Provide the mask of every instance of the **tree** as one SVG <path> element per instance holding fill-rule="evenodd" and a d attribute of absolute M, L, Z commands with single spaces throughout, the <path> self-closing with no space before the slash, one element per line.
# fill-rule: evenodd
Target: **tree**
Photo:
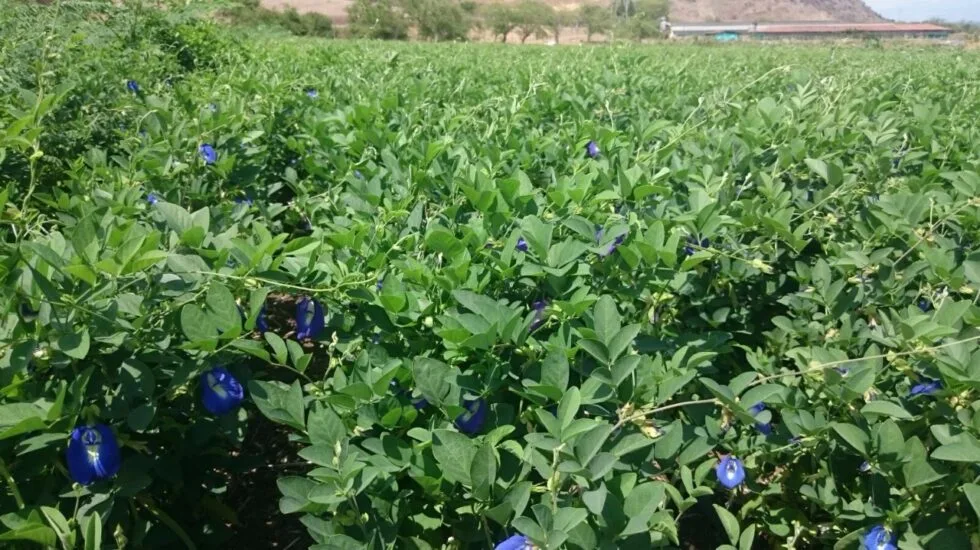
<path fill-rule="evenodd" d="M 402 5 L 409 19 L 415 24 L 420 37 L 437 40 L 466 40 L 471 24 L 470 19 L 456 0 L 403 0 Z"/>
<path fill-rule="evenodd" d="M 484 10 L 484 19 L 486 24 L 493 33 L 493 36 L 501 36 L 501 42 L 506 42 L 508 34 L 516 28 L 517 24 L 517 15 L 514 9 L 508 5 L 498 3 L 494 3 L 486 6 Z"/>
<path fill-rule="evenodd" d="M 551 12 L 546 19 L 546 26 L 551 32 L 554 38 L 555 44 L 559 44 L 559 35 L 562 28 L 570 24 L 573 20 L 572 14 L 568 12 L 552 8 L 551 7 Z"/>
<path fill-rule="evenodd" d="M 528 37 L 533 34 L 537 36 L 547 36 L 553 11 L 547 4 L 540 0 L 522 0 L 515 6 L 516 22 L 517 20 L 516 29 L 521 38 L 521 43 L 525 43 Z"/>
<path fill-rule="evenodd" d="M 611 12 L 604 7 L 594 4 L 583 4 L 579 9 L 577 15 L 577 23 L 585 27 L 587 35 L 587 42 L 591 42 L 592 35 L 605 33 L 613 27 L 613 18 Z"/>
<path fill-rule="evenodd" d="M 626 24 L 627 31 L 638 41 L 649 38 L 653 38 L 662 36 L 660 28 L 660 19 L 666 16 L 669 10 L 668 0 L 634 0 L 633 5 L 635 11 Z"/>
<path fill-rule="evenodd" d="M 408 38 L 408 22 L 403 13 L 396 9 L 391 0 L 356 0 L 347 9 L 349 21 L 349 29 L 351 36 L 366 38 L 404 40 Z"/>

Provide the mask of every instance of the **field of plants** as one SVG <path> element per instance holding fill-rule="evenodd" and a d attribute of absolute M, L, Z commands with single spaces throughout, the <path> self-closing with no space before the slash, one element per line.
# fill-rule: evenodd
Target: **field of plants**
<path fill-rule="evenodd" d="M 635 45 L 557 48 L 268 39 L 204 21 L 176 5 L 164 11 L 104 2 L 23 3 L 1 0 L 0 25 L 0 548 L 625 549 L 801 548 L 970 550 L 980 545 L 980 52 L 872 47 Z"/>

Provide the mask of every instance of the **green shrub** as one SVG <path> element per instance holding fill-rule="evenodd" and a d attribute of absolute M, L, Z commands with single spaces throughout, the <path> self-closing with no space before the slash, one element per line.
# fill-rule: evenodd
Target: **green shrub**
<path fill-rule="evenodd" d="M 393 40 L 404 40 L 408 38 L 409 23 L 403 12 L 390 0 L 356 0 L 347 8 L 348 12 L 349 33 L 354 37 Z"/>

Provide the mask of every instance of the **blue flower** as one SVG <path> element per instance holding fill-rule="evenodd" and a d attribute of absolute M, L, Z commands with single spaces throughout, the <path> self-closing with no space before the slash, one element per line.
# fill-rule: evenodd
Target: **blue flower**
<path fill-rule="evenodd" d="M 208 106 L 209 111 L 213 113 L 215 113 L 218 111 L 218 107 L 217 104 L 213 103 L 210 103 Z"/>
<path fill-rule="evenodd" d="M 858 467 L 858 471 L 861 473 L 867 473 L 871 471 L 872 467 L 870 463 L 871 462 L 865 461 Z"/>
<path fill-rule="evenodd" d="M 625 240 L 626 236 L 624 235 L 620 235 L 615 238 L 614 242 L 610 244 L 606 250 L 600 253 L 600 257 L 606 257 L 612 254 Z"/>
<path fill-rule="evenodd" d="M 600 149 L 595 141 L 590 140 L 585 147 L 586 153 L 589 158 L 594 158 L 598 157 L 600 153 Z"/>
<path fill-rule="evenodd" d="M 918 384 L 912 387 L 909 393 L 908 397 L 913 397 L 919 395 L 930 395 L 943 388 L 940 381 L 936 380 L 930 380 Z"/>
<path fill-rule="evenodd" d="M 845 367 L 835 367 L 835 371 L 839 373 L 842 377 L 846 377 L 849 373 L 849 368 Z"/>
<path fill-rule="evenodd" d="M 597 225 L 596 228 L 594 236 L 596 244 L 600 243 L 604 234 L 604 229 L 600 226 Z"/>
<path fill-rule="evenodd" d="M 159 200 L 158 196 L 154 193 L 153 194 L 152 192 L 148 194 L 146 199 L 148 203 L 152 206 L 157 204 Z"/>
<path fill-rule="evenodd" d="M 772 431 L 771 423 L 756 422 L 755 426 L 758 431 L 765 435 L 770 435 Z M 764 411 L 766 407 L 765 407 L 764 403 L 758 403 L 749 408 L 749 413 L 755 416 Z"/>
<path fill-rule="evenodd" d="M 534 547 L 525 535 L 516 534 L 497 544 L 494 548 L 494 550 L 526 550 L 531 549 Z"/>
<path fill-rule="evenodd" d="M 527 252 L 528 248 L 528 244 L 524 238 L 520 237 L 517 242 L 516 247 L 516 249 L 522 252 Z"/>
<path fill-rule="evenodd" d="M 930 301 L 924 298 L 923 298 L 918 301 L 917 305 L 922 312 L 927 313 L 932 309 L 932 305 Z"/>
<path fill-rule="evenodd" d="M 316 338 L 323 330 L 325 326 L 324 310 L 320 304 L 315 300 L 304 297 L 297 303 L 296 316 L 297 331 L 296 336 L 297 340 L 304 340 L 310 338 Z"/>
<path fill-rule="evenodd" d="M 217 154 L 215 150 L 212 145 L 205 143 L 200 146 L 199 149 L 200 154 L 206 164 L 210 165 L 217 161 Z"/>
<path fill-rule="evenodd" d="M 238 205 L 242 205 L 251 206 L 253 205 L 253 201 L 254 200 L 249 197 L 239 197 L 235 199 L 235 203 Z"/>
<path fill-rule="evenodd" d="M 27 322 L 32 322 L 37 319 L 39 312 L 31 307 L 30 303 L 24 301 L 20 303 L 18 308 L 20 316 Z"/>
<path fill-rule="evenodd" d="M 533 331 L 540 327 L 544 320 L 544 311 L 548 304 L 547 300 L 540 300 L 535 302 L 533 306 L 534 314 L 532 321 L 529 327 L 529 332 Z"/>
<path fill-rule="evenodd" d="M 138 83 L 134 80 L 128 80 L 126 84 L 127 89 L 131 92 L 136 94 L 140 92 L 140 87 Z"/>
<path fill-rule="evenodd" d="M 310 87 L 305 90 L 306 95 L 310 98 L 314 99 L 318 97 L 318 92 L 316 88 Z"/>
<path fill-rule="evenodd" d="M 468 410 L 456 418 L 455 425 L 460 431 L 471 435 L 479 432 L 486 420 L 488 408 L 486 400 L 479 398 L 474 400 L 469 400 L 464 403 L 464 408 Z"/>
<path fill-rule="evenodd" d="M 266 315 L 266 307 L 264 303 L 259 311 L 258 315 L 256 319 L 255 328 L 260 332 L 264 333 L 269 331 L 269 327 Z"/>
<path fill-rule="evenodd" d="M 358 170 L 354 170 L 353 175 L 358 179 L 364 179 L 363 174 Z"/>
<path fill-rule="evenodd" d="M 205 408 L 214 415 L 223 415 L 238 407 L 244 398 L 244 391 L 242 386 L 226 368 L 216 367 L 204 372 L 201 376 L 201 388 L 202 402 Z"/>
<path fill-rule="evenodd" d="M 380 292 L 383 288 L 383 283 L 384 279 L 379 277 L 376 283 L 376 290 Z"/>
<path fill-rule="evenodd" d="M 78 426 L 72 431 L 66 454 L 66 460 L 71 478 L 82 485 L 88 485 L 97 480 L 103 480 L 113 476 L 118 472 L 121 464 L 121 453 L 116 437 L 108 426 L 104 424 L 97 424 L 90 426 L 86 425 Z"/>
<path fill-rule="evenodd" d="M 745 470 L 740 460 L 733 456 L 729 455 L 722 458 L 716 467 L 716 474 L 717 478 L 722 485 L 729 489 L 733 489 L 743 483 L 745 476 Z"/>
<path fill-rule="evenodd" d="M 868 532 L 863 539 L 863 545 L 865 550 L 898 550 L 897 541 L 897 535 L 890 533 L 881 525 L 877 525 Z"/>
<path fill-rule="evenodd" d="M 687 241 L 688 245 L 684 249 L 685 254 L 689 256 L 693 255 L 696 252 L 697 248 L 703 249 L 709 247 L 710 243 L 709 239 L 703 239 L 699 242 L 695 237 L 688 236 Z"/>

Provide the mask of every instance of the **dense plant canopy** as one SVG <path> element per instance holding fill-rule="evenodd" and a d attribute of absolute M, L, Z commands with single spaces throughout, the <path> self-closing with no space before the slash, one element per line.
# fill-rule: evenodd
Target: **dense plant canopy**
<path fill-rule="evenodd" d="M 278 513 L 301 520 L 312 548 L 652 548 L 968 548 L 980 544 L 980 330 L 979 53 L 921 49 L 693 46 L 552 48 L 246 38 L 175 7 L 163 12 L 97 1 L 48 5 L 0 3 L 0 278 L 0 546 L 225 548 L 262 495 L 242 498 L 236 484 L 263 469 L 278 474 Z M 289 434 L 289 465 L 242 450 L 258 425 L 271 422 Z"/>

